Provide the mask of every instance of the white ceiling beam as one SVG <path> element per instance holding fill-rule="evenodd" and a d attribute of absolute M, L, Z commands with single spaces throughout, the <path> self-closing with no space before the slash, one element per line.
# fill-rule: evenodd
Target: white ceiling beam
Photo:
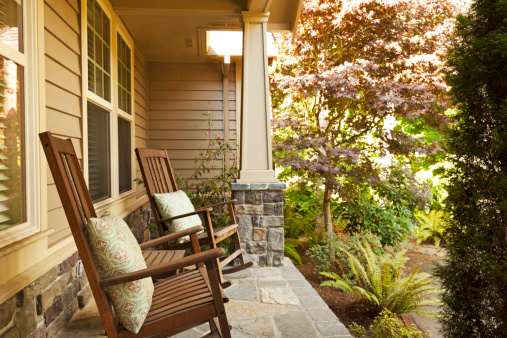
<path fill-rule="evenodd" d="M 240 12 L 245 10 L 244 0 L 194 0 L 190 1 L 172 0 L 145 0 L 141 1 L 137 0 L 111 0 L 112 5 L 115 10 L 124 9 L 143 9 L 148 10 L 153 9 L 162 10 L 185 11 L 208 11 L 213 12 L 228 11 Z"/>

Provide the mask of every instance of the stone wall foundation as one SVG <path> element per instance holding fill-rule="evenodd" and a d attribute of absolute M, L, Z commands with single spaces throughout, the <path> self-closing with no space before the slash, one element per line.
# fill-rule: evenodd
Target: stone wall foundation
<path fill-rule="evenodd" d="M 286 187 L 286 183 L 231 183 L 232 198 L 237 199 L 237 203 L 235 207 L 236 216 L 236 220 L 239 226 L 239 232 L 246 261 L 254 262 L 254 266 L 279 266 L 283 265 L 284 238 L 283 197 L 283 191 Z"/>

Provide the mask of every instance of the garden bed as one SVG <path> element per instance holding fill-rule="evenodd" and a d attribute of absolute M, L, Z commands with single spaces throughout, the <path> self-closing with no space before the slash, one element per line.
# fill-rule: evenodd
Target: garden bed
<path fill-rule="evenodd" d="M 353 297 L 337 289 L 326 286 L 320 286 L 321 280 L 318 273 L 315 270 L 314 265 L 306 255 L 307 246 L 305 244 L 305 248 L 298 248 L 297 250 L 302 260 L 302 265 L 295 265 L 298 269 L 326 303 L 344 325 L 349 329 L 354 322 L 366 328 L 372 324 L 374 318 L 365 311 L 360 305 L 356 303 Z M 410 258 L 406 265 L 406 273 L 410 273 L 424 264 L 439 258 L 414 251 L 407 251 L 406 255 Z M 404 314 L 402 318 L 406 326 L 411 326 L 414 322 L 411 314 Z M 338 269 L 335 265 L 332 272 L 339 273 Z"/>

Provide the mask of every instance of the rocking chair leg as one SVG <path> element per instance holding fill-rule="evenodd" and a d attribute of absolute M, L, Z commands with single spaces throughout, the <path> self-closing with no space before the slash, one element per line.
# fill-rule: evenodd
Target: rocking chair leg
<path fill-rule="evenodd" d="M 209 323 L 212 335 L 213 334 L 218 332 L 218 329 L 216 325 L 214 320 L 212 319 L 208 321 L 210 322 Z"/>

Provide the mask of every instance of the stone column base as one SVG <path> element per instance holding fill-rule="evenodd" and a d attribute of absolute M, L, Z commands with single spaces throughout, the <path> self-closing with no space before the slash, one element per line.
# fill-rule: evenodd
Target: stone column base
<path fill-rule="evenodd" d="M 236 219 L 244 253 L 245 261 L 253 262 L 255 266 L 279 266 L 283 265 L 284 248 L 284 231 L 283 227 L 284 223 L 283 210 L 283 192 L 286 188 L 286 183 L 231 183 L 232 197 L 238 201 L 235 207 Z"/>

